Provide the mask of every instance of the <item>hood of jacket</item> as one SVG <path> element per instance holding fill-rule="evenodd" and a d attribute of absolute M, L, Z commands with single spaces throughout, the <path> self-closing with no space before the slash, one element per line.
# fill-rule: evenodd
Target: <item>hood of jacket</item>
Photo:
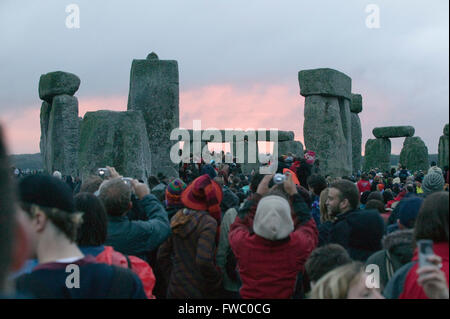
<path fill-rule="evenodd" d="M 414 240 L 413 233 L 413 229 L 407 229 L 405 230 L 401 230 L 395 231 L 387 235 L 383 239 L 383 246 L 389 253 L 393 262 L 397 262 L 400 264 L 404 264 L 412 260 L 413 254 L 413 244 Z"/>
<path fill-rule="evenodd" d="M 186 209 L 182 209 L 177 212 L 171 219 L 171 225 L 172 233 L 183 238 L 187 237 L 189 235 L 194 232 L 198 225 L 202 217 L 207 214 L 207 212 L 197 211 Z"/>

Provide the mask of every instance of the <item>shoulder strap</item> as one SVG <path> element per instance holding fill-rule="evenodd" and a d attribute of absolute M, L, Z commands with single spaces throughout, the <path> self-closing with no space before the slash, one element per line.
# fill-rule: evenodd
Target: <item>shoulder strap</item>
<path fill-rule="evenodd" d="M 115 266 L 111 266 L 113 267 L 113 273 L 111 285 L 106 297 L 107 298 L 117 298 L 124 299 L 132 297 L 134 286 L 134 278 L 130 275 L 130 271 L 127 269 Z"/>

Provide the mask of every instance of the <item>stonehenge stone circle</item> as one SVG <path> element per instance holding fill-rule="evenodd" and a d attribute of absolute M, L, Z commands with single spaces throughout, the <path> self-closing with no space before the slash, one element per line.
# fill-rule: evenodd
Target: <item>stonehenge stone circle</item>
<path fill-rule="evenodd" d="M 304 120 L 304 140 L 306 149 L 316 152 L 316 156 L 321 162 L 321 169 L 324 175 L 328 174 L 334 177 L 348 176 L 352 174 L 353 169 L 352 164 L 352 142 L 350 106 L 352 97 L 351 92 L 351 78 L 344 74 L 338 71 L 330 69 L 315 69 L 313 70 L 304 70 L 299 72 L 298 76 L 300 88 L 300 94 L 305 97 Z"/>
<path fill-rule="evenodd" d="M 375 137 L 380 138 L 387 138 L 406 137 L 410 137 L 414 136 L 415 131 L 414 127 L 410 126 L 391 126 L 389 127 L 382 127 L 374 128 L 372 132 Z"/>
<path fill-rule="evenodd" d="M 39 83 L 39 97 L 46 102 L 50 103 L 55 96 L 64 94 L 73 96 L 78 89 L 80 85 L 80 81 L 79 77 L 74 74 L 60 71 L 56 71 L 41 75 Z"/>
<path fill-rule="evenodd" d="M 450 165 L 449 160 L 449 124 L 446 124 L 443 131 L 444 135 L 441 136 L 439 140 L 438 151 L 438 166 L 442 168 L 443 168 Z"/>
<path fill-rule="evenodd" d="M 140 110 L 142 112 L 146 126 L 152 159 L 152 174 L 162 173 L 168 176 L 172 176 L 174 171 L 167 167 L 173 167 L 178 173 L 178 165 L 171 162 L 170 155 L 170 150 L 173 144 L 170 140 L 170 135 L 172 130 L 179 127 L 179 84 L 178 63 L 174 60 L 160 60 L 155 53 L 152 53 L 144 60 L 133 59 L 130 75 L 130 84 L 128 102 L 128 110 Z M 179 177 L 177 173 L 175 177 Z"/>
<path fill-rule="evenodd" d="M 391 143 L 390 139 L 386 138 L 379 138 L 375 139 L 369 139 L 366 143 L 365 148 L 364 167 L 364 171 L 369 171 L 370 169 L 377 168 L 381 169 L 383 171 L 389 171 L 390 167 Z"/>
<path fill-rule="evenodd" d="M 420 137 L 414 136 L 416 137 L 407 137 L 404 142 L 400 155 L 400 163 L 406 166 L 408 170 L 415 171 L 421 170 L 425 171 L 429 169 L 429 162 L 428 149 L 423 141 Z"/>
<path fill-rule="evenodd" d="M 151 153 L 144 121 L 141 111 L 131 111 L 119 112 L 102 110 L 94 112 L 86 112 L 81 126 L 78 165 L 82 178 L 92 174 L 96 174 L 96 170 L 101 167 L 110 166 L 114 167 L 119 173 L 125 177 L 130 177 L 140 179 L 146 181 L 151 172 Z"/>

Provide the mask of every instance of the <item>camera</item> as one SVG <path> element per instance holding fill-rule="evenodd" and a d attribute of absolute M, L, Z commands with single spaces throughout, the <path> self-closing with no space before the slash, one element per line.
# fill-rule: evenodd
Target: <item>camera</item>
<path fill-rule="evenodd" d="M 273 180 L 274 184 L 283 184 L 286 179 L 286 176 L 284 174 L 278 173 L 274 175 Z"/>
<path fill-rule="evenodd" d="M 108 168 L 98 168 L 97 171 L 97 175 L 98 175 L 103 178 L 108 177 L 110 177 L 110 172 Z"/>

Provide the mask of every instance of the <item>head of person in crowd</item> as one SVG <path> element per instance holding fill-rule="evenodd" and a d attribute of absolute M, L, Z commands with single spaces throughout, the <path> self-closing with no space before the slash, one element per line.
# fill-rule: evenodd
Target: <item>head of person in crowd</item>
<path fill-rule="evenodd" d="M 428 174 L 433 173 L 434 173 L 438 174 L 443 175 L 442 169 L 436 166 L 433 166 L 429 168 L 428 173 Z"/>
<path fill-rule="evenodd" d="M 0 125 L 0 298 L 5 297 L 10 297 L 14 296 L 14 288 L 11 283 L 7 280 L 9 274 L 20 269 L 29 256 L 29 248 L 31 243 L 30 230 L 26 223 L 24 214 L 18 207 L 16 201 L 16 186 L 15 182 L 10 174 L 6 146 L 3 140 L 2 129 Z"/>
<path fill-rule="evenodd" d="M 33 251 L 40 262 L 50 260 L 44 260 L 50 256 L 54 256 L 55 253 L 68 253 L 72 252 L 82 256 L 75 243 L 78 229 L 82 222 L 82 214 L 75 211 L 72 191 L 68 185 L 61 180 L 51 176 L 39 175 L 33 175 L 23 178 L 19 183 L 19 198 L 22 209 L 26 212 L 33 236 Z"/>
<path fill-rule="evenodd" d="M 322 223 L 329 221 L 332 221 L 333 219 L 330 214 L 328 210 L 328 206 L 326 204 L 328 197 L 329 188 L 326 188 L 321 192 L 319 200 L 320 220 L 321 224 Z"/>
<path fill-rule="evenodd" d="M 436 192 L 428 196 L 424 201 L 417 216 L 414 231 L 414 236 L 416 241 L 423 239 L 431 240 L 435 243 L 449 243 L 449 193 L 442 191 L 440 192 Z M 448 247 L 447 252 L 448 254 Z"/>
<path fill-rule="evenodd" d="M 258 186 L 264 177 L 264 175 L 259 173 L 255 173 L 255 174 L 252 178 L 250 184 L 250 190 L 252 194 L 255 194 L 257 191 Z"/>
<path fill-rule="evenodd" d="M 311 175 L 312 171 L 312 165 L 308 163 L 306 159 L 305 158 L 301 158 L 300 161 L 300 166 L 297 168 L 296 173 L 298 179 L 300 183 L 300 185 L 305 186 L 307 186 L 307 180 L 310 175 Z"/>
<path fill-rule="evenodd" d="M 402 200 L 399 204 L 398 211 L 398 217 L 397 224 L 400 229 L 410 229 L 414 228 L 417 216 L 421 207 L 423 203 L 423 199 L 419 197 L 412 197 L 410 198 L 406 198 Z"/>
<path fill-rule="evenodd" d="M 315 285 L 311 293 L 311 299 L 383 299 L 383 297 L 376 288 L 368 288 L 366 284 L 368 273 L 365 272 L 364 265 L 358 262 L 353 262 L 341 266 L 329 272 L 320 279 Z"/>
<path fill-rule="evenodd" d="M 63 180 L 62 179 L 62 173 L 58 171 L 54 171 L 52 175 L 53 176 L 56 178 Z"/>
<path fill-rule="evenodd" d="M 374 191 L 370 193 L 367 198 L 367 201 L 374 200 L 382 201 L 383 203 L 384 199 L 383 194 L 381 192 L 377 191 Z"/>
<path fill-rule="evenodd" d="M 99 190 L 99 198 L 102 202 L 109 216 L 122 216 L 126 214 L 132 207 L 131 197 L 132 191 L 131 187 L 120 178 L 115 178 L 107 181 L 102 184 Z"/>
<path fill-rule="evenodd" d="M 369 178 L 367 174 L 365 173 L 364 172 L 361 176 L 360 180 L 367 181 L 369 180 Z"/>
<path fill-rule="evenodd" d="M 258 204 L 253 223 L 253 231 L 259 236 L 268 240 L 275 241 L 287 238 L 294 229 L 293 221 L 291 215 L 291 208 L 288 200 L 286 196 L 284 196 L 283 192 L 272 191 L 261 199 Z"/>
<path fill-rule="evenodd" d="M 369 195 L 371 194 L 371 191 L 366 191 L 361 194 L 360 202 L 363 206 L 364 205 L 367 203 Z"/>
<path fill-rule="evenodd" d="M 328 196 L 326 203 L 329 212 L 332 218 L 340 214 L 359 209 L 359 192 L 355 184 L 349 181 L 345 180 L 341 180 L 332 184 L 329 189 Z"/>
<path fill-rule="evenodd" d="M 101 177 L 97 176 L 89 176 L 83 181 L 80 188 L 80 192 L 86 192 L 94 194 L 99 188 L 103 180 Z"/>
<path fill-rule="evenodd" d="M 365 209 L 372 209 L 376 210 L 381 214 L 385 213 L 385 206 L 383 202 L 379 200 L 374 199 L 370 199 L 366 204 Z"/>
<path fill-rule="evenodd" d="M 166 208 L 171 209 L 178 209 L 183 207 L 183 205 L 181 201 L 181 196 L 182 192 L 186 189 L 187 186 L 181 179 L 177 178 L 173 180 L 167 185 L 167 187 L 165 193 L 165 200 Z"/>
<path fill-rule="evenodd" d="M 391 201 L 394 200 L 394 194 L 393 194 L 391 189 L 386 189 L 383 193 L 383 198 L 384 204 L 386 204 Z"/>
<path fill-rule="evenodd" d="M 439 174 L 431 172 L 426 175 L 423 180 L 422 184 L 422 188 L 425 196 L 428 196 L 435 192 L 438 192 L 443 190 L 444 189 L 445 181 L 442 174 Z"/>
<path fill-rule="evenodd" d="M 340 245 L 336 244 L 329 244 L 324 246 L 317 248 L 312 252 L 307 261 L 305 265 L 305 269 L 311 284 L 311 288 L 326 274 L 339 266 L 347 264 L 353 262 L 349 255 L 347 251 Z"/>
<path fill-rule="evenodd" d="M 327 188 L 327 184 L 325 179 L 323 176 L 316 174 L 312 174 L 314 175 L 309 176 L 307 180 L 309 191 L 310 191 L 316 196 L 320 196 L 321 192 L 326 188 Z"/>
<path fill-rule="evenodd" d="M 217 220 L 219 225 L 221 211 L 220 204 L 223 198 L 223 194 L 222 187 L 207 174 L 204 174 L 195 179 L 182 193 L 181 198 L 184 207 L 198 211 L 206 211 Z"/>
<path fill-rule="evenodd" d="M 90 193 L 85 192 L 77 194 L 74 198 L 74 204 L 76 210 L 83 213 L 83 221 L 77 233 L 77 243 L 80 247 L 87 246 L 96 246 L 103 245 L 106 240 L 107 234 L 107 215 L 102 201 L 96 196 Z"/>

